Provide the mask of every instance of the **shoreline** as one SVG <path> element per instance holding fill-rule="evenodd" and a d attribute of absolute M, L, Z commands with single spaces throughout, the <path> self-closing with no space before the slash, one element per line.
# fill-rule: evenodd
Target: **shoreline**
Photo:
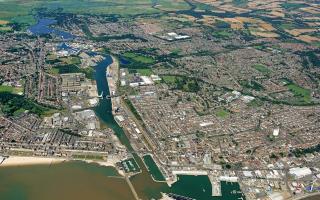
<path fill-rule="evenodd" d="M 57 164 L 65 162 L 80 161 L 88 163 L 98 164 L 102 166 L 111 167 L 115 167 L 117 161 L 115 159 L 109 160 L 93 160 L 73 159 L 61 158 L 51 157 L 23 156 L 10 156 L 4 160 L 0 165 L 0 167 L 23 166 L 32 165 L 51 164 Z"/>
<path fill-rule="evenodd" d="M 91 160 L 73 160 L 76 161 L 81 161 L 85 162 L 89 164 L 97 164 L 104 167 L 111 167 L 115 168 L 117 172 L 118 172 L 120 176 L 124 177 L 125 175 L 124 171 L 123 170 L 119 170 L 116 166 L 116 163 L 119 162 L 115 159 L 109 159 L 101 161 Z M 70 161 L 72 161 L 71 159 Z"/>
<path fill-rule="evenodd" d="M 66 159 L 64 158 L 43 157 L 39 157 L 23 156 L 10 156 L 7 158 L 0 164 L 0 168 L 3 167 L 25 166 L 36 165 L 48 165 L 61 163 L 69 160 Z"/>
<path fill-rule="evenodd" d="M 123 171 L 116 168 L 116 164 L 117 160 L 116 159 L 100 160 L 102 161 L 91 160 L 71 159 L 64 158 L 46 157 L 42 157 L 22 156 L 10 156 L 4 160 L 0 165 L 0 169 L 6 167 L 14 167 L 25 166 L 44 165 L 48 165 L 64 163 L 64 162 L 81 161 L 90 164 L 97 164 L 101 166 L 107 167 L 111 167 L 115 168 L 119 175 L 123 176 L 125 175 Z"/>

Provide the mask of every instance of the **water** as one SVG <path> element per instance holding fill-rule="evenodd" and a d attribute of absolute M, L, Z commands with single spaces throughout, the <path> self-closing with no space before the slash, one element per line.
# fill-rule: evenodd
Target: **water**
<path fill-rule="evenodd" d="M 119 59 L 120 65 L 129 65 L 131 62 L 124 58 L 125 57 L 120 56 Z"/>
<path fill-rule="evenodd" d="M 67 32 L 58 30 L 50 27 L 50 25 L 56 24 L 57 22 L 57 21 L 53 19 L 43 18 L 44 19 L 39 19 L 38 23 L 32 26 L 30 26 L 28 30 L 32 33 L 32 34 L 37 35 L 54 34 L 66 40 L 70 40 L 74 38 L 75 37 L 71 34 Z"/>
<path fill-rule="evenodd" d="M 130 200 L 134 199 L 129 187 L 124 179 L 118 174 L 114 168 L 110 167 L 103 167 L 98 165 L 81 162 L 65 162 L 67 163 L 57 164 L 52 166 L 44 165 L 31 166 L 15 167 L 1 168 L 0 173 L 0 199 L 3 200 L 72 200 L 87 200 L 91 199 L 98 200 L 120 200 Z"/>
<path fill-rule="evenodd" d="M 245 198 L 243 197 L 241 193 L 236 192 L 240 191 L 239 184 L 235 183 L 221 182 L 222 193 L 222 197 L 212 197 L 212 187 L 209 179 L 208 176 L 191 176 L 179 175 L 178 177 L 178 181 L 172 185 L 170 192 L 181 195 L 201 200 L 236 200 L 241 197 Z"/>
<path fill-rule="evenodd" d="M 143 157 L 144 163 L 145 163 L 147 167 L 149 172 L 152 176 L 154 180 L 159 181 L 165 181 L 165 178 L 154 161 L 151 155 L 146 155 L 144 156 Z"/>
<path fill-rule="evenodd" d="M 103 98 L 101 99 L 100 99 L 99 103 L 95 108 L 94 110 L 96 114 L 100 119 L 100 120 L 113 130 L 123 145 L 125 145 L 129 151 L 132 151 L 133 149 L 130 144 L 129 140 L 126 136 L 122 129 L 116 122 L 113 117 L 112 110 L 111 99 Z M 106 68 L 112 63 L 112 59 L 111 56 L 107 55 L 106 58 L 96 65 L 95 70 L 95 77 L 97 85 L 98 94 L 103 94 L 104 97 L 110 94 L 108 84 L 106 78 Z"/>

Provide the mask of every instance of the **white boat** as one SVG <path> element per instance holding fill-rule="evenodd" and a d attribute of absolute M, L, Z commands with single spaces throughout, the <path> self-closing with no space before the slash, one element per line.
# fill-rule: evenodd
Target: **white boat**
<path fill-rule="evenodd" d="M 98 95 L 99 98 L 103 98 L 103 90 L 100 95 Z"/>

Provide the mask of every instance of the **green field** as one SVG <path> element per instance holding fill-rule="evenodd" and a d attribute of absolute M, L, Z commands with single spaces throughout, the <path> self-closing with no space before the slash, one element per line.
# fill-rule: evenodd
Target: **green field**
<path fill-rule="evenodd" d="M 298 85 L 294 83 L 290 83 L 286 85 L 287 87 L 294 95 L 296 97 L 302 102 L 309 103 L 311 102 L 311 91 L 302 87 L 301 87 Z"/>
<path fill-rule="evenodd" d="M 298 28 L 295 24 L 281 23 L 280 25 L 279 23 L 279 28 L 284 29 L 293 29 Z"/>
<path fill-rule="evenodd" d="M 215 115 L 220 118 L 225 118 L 229 116 L 229 111 L 223 108 L 220 108 L 215 111 Z"/>
<path fill-rule="evenodd" d="M 60 61 L 70 65 L 74 64 L 72 65 L 77 65 L 81 64 L 81 61 L 79 57 L 75 56 L 70 56 L 68 57 L 64 57 L 59 59 Z"/>
<path fill-rule="evenodd" d="M 172 89 L 181 90 L 185 92 L 190 92 L 195 93 L 197 92 L 201 89 L 198 83 L 198 81 L 192 78 L 184 76 L 164 75 L 166 76 L 161 76 L 163 82 L 167 84 Z"/>
<path fill-rule="evenodd" d="M 92 80 L 94 79 L 94 71 L 93 67 L 82 68 L 78 67 L 81 63 L 81 61 L 79 57 L 75 56 L 63 57 L 58 59 L 55 55 L 49 55 L 48 58 L 47 63 L 53 66 L 52 68 L 48 70 L 48 73 L 56 75 L 60 74 L 71 73 L 83 73 L 87 76 L 85 77 Z"/>
<path fill-rule="evenodd" d="M 269 74 L 271 71 L 268 67 L 262 64 L 255 64 L 257 65 L 253 65 L 252 67 L 263 74 Z"/>
<path fill-rule="evenodd" d="M 190 9 L 190 7 L 185 1 L 181 0 L 158 0 L 157 2 L 159 6 L 158 7 L 159 9 L 167 11 L 173 11 L 182 10 L 186 10 Z"/>
<path fill-rule="evenodd" d="M 6 0 L 4 1 L 0 1 L 0 20 L 7 20 L 12 23 L 19 23 L 23 24 L 25 23 L 30 25 L 31 24 L 35 23 L 35 21 L 33 17 L 32 16 L 32 9 L 40 5 L 41 1 L 28 1 L 10 0 Z"/>
<path fill-rule="evenodd" d="M 155 63 L 155 59 L 151 57 L 131 52 L 127 52 L 123 54 L 123 57 L 132 61 L 144 64 L 151 64 Z"/>
<path fill-rule="evenodd" d="M 144 163 L 145 163 L 154 180 L 159 181 L 165 181 L 165 178 L 161 172 L 157 165 L 151 156 L 152 155 L 147 155 L 143 156 Z"/>
<path fill-rule="evenodd" d="M 51 68 L 48 72 L 51 74 L 58 75 L 58 74 L 75 73 L 83 73 L 87 76 L 85 77 L 92 80 L 94 79 L 94 69 L 91 67 L 84 68 L 80 68 L 75 65 L 58 65 L 60 66 L 55 66 Z"/>
<path fill-rule="evenodd" d="M 6 92 L 15 94 L 19 94 L 23 92 L 23 88 L 20 88 L 9 86 L 0 85 L 0 93 Z"/>
<path fill-rule="evenodd" d="M 0 91 L 0 107 L 3 114 L 10 116 L 15 116 L 20 114 L 26 110 L 29 110 L 29 112 L 36 114 L 40 116 L 43 116 L 56 111 L 56 110 L 51 109 L 38 104 L 32 100 L 24 98 L 23 96 L 12 93 L 15 91 L 12 89 L 10 89 L 2 87 L 2 91 Z"/>
<path fill-rule="evenodd" d="M 8 32 L 12 31 L 12 27 L 5 25 L 0 25 L 0 33 L 3 32 Z"/>
<path fill-rule="evenodd" d="M 263 105 L 263 101 L 262 101 L 258 99 L 254 99 L 254 100 L 248 103 L 249 108 L 250 107 L 254 107 L 252 108 L 256 107 L 259 107 Z"/>
<path fill-rule="evenodd" d="M 163 76 L 161 77 L 164 82 L 168 84 L 174 84 L 176 80 L 176 76 L 166 75 L 167 76 Z"/>
<path fill-rule="evenodd" d="M 233 33 L 229 31 L 225 30 L 222 30 L 218 31 L 214 31 L 212 35 L 215 37 L 225 39 L 229 38 L 233 36 Z"/>
<path fill-rule="evenodd" d="M 181 10 L 191 8 L 188 4 L 182 0 L 173 1 L 169 0 L 158 0 L 158 4 L 157 8 L 152 8 L 152 1 L 148 0 L 141 0 L 137 1 L 127 0 L 86 0 L 82 1 L 74 0 L 30 0 L 26 1 L 16 0 L 0 0 L 0 19 L 23 24 L 27 25 L 34 24 L 35 20 L 34 16 L 37 8 L 47 8 L 49 12 L 58 8 L 63 8 L 62 12 L 66 13 L 83 14 L 112 14 L 124 16 L 132 15 L 145 14 L 150 14 L 162 12 L 162 10 L 167 11 Z"/>
<path fill-rule="evenodd" d="M 149 76 L 153 74 L 152 70 L 148 68 L 144 69 L 139 69 L 135 70 L 138 71 L 136 72 L 143 76 Z"/>

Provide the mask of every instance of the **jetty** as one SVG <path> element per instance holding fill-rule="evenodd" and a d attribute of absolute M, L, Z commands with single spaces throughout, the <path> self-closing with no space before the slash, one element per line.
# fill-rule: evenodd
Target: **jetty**
<path fill-rule="evenodd" d="M 211 183 L 212 187 L 212 196 L 216 197 L 218 196 L 222 196 L 221 189 L 221 185 L 220 180 L 216 177 L 212 176 L 214 175 L 209 175 L 209 179 Z"/>

